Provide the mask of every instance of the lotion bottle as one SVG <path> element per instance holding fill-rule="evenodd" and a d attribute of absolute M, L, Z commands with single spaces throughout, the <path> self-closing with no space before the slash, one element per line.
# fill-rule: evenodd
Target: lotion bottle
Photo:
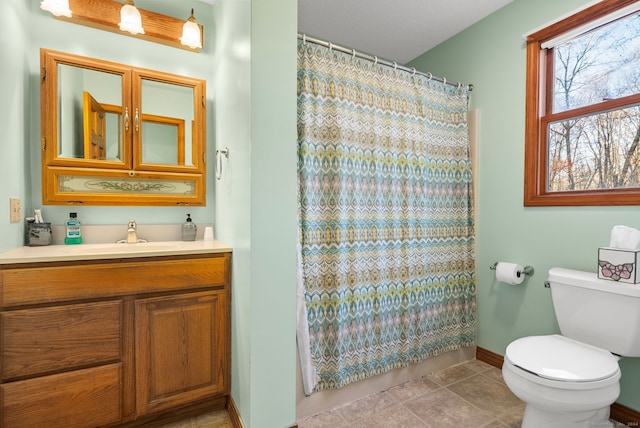
<path fill-rule="evenodd" d="M 190 214 L 187 214 L 187 218 L 185 222 L 182 227 L 182 241 L 195 241 L 197 232 L 197 224 L 193 223 L 191 217 L 190 219 Z"/>
<path fill-rule="evenodd" d="M 77 217 L 77 213 L 71 212 L 68 219 L 65 224 L 66 228 L 66 232 L 64 242 L 66 244 L 82 244 L 81 224 Z"/>

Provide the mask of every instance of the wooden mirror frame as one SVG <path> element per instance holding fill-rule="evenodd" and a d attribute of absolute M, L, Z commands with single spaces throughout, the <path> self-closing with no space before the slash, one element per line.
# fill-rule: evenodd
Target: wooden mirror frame
<path fill-rule="evenodd" d="M 45 205 L 67 205 L 71 204 L 115 206 L 128 205 L 141 205 L 164 206 L 177 205 L 206 206 L 206 84 L 204 80 L 134 67 L 45 49 L 41 49 L 41 143 L 42 165 L 42 200 Z M 123 143 L 120 161 L 107 161 L 98 159 L 59 157 L 58 104 L 58 68 L 60 64 L 78 67 L 122 76 L 122 109 L 127 111 L 122 117 Z M 142 148 L 141 125 L 136 128 L 134 120 L 143 120 L 141 88 L 143 80 L 151 80 L 193 89 L 193 122 L 189 124 L 192 135 L 192 160 L 175 165 L 147 164 L 142 163 Z M 120 106 L 109 106 L 112 112 Z M 184 147 L 175 149 L 184 152 Z"/>

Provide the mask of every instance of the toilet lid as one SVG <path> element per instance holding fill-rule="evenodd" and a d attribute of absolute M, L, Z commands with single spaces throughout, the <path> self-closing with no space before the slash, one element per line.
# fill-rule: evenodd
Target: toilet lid
<path fill-rule="evenodd" d="M 561 381 L 582 382 L 601 380 L 613 376 L 619 370 L 618 359 L 606 350 L 589 345 L 558 335 L 549 335 L 547 336 L 534 336 L 521 338 L 508 345 L 506 355 L 510 362 L 519 367 L 544 378 Z"/>

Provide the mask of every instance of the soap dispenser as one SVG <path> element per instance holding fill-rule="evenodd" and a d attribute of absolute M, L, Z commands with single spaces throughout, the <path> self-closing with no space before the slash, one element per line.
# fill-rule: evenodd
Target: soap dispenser
<path fill-rule="evenodd" d="M 189 213 L 185 222 L 182 227 L 182 241 L 195 241 L 197 232 L 197 224 L 193 223 Z"/>

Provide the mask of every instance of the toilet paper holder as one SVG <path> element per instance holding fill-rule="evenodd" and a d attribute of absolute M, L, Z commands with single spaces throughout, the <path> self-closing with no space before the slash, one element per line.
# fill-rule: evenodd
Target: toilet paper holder
<path fill-rule="evenodd" d="M 533 276 L 535 271 L 534 272 L 534 268 L 531 266 L 524 266 L 522 270 L 519 273 L 529 276 Z M 496 268 L 498 264 L 498 262 L 496 262 L 489 268 L 492 270 L 496 270 Z"/>

